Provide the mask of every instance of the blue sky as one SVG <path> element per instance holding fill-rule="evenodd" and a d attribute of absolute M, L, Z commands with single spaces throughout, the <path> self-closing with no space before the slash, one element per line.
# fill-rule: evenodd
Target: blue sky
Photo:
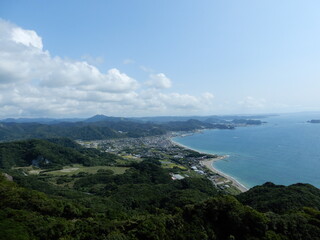
<path fill-rule="evenodd" d="M 319 30 L 320 22 L 320 1 L 244 1 L 204 1 L 171 1 L 122 1 L 25 1 L 3 0 L 0 4 L 0 106 L 0 118 L 11 117 L 56 117 L 89 116 L 97 113 L 118 116 L 239 114 L 274 113 L 304 111 L 320 111 L 320 87 L 320 37 Z"/>

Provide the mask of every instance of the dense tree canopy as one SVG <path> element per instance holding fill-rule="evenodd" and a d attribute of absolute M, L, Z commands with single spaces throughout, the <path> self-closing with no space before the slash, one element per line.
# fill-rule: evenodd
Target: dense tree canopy
<path fill-rule="evenodd" d="M 241 194 L 237 197 L 239 201 L 256 209 L 260 211 L 265 212 L 272 211 L 276 213 L 284 213 L 289 212 L 293 210 L 298 210 L 304 207 L 312 207 L 320 210 L 320 193 L 319 189 L 309 184 L 301 184 L 301 183 L 288 186 L 276 185 L 269 182 L 259 186 L 254 187 L 247 192 Z"/>
<path fill-rule="evenodd" d="M 34 139 L 32 140 L 27 140 L 12 142 L 0 143 L 0 168 L 22 167 L 32 165 L 39 167 L 51 168 L 56 167 L 61 167 L 68 164 L 79 163 L 90 166 L 91 165 L 105 165 L 114 162 L 118 157 L 115 155 L 108 153 L 104 153 L 95 149 L 86 149 L 69 140 L 63 139 L 54 139 L 44 140 Z"/>
<path fill-rule="evenodd" d="M 208 179 L 201 177 L 190 177 L 180 180 L 173 181 L 169 174 L 171 170 L 162 167 L 160 161 L 149 159 L 129 165 L 124 173 L 116 174 L 111 170 L 102 168 L 94 173 L 86 172 L 64 175 L 48 174 L 57 167 L 72 163 L 98 165 L 102 167 L 102 163 L 113 164 L 116 156 L 100 152 L 94 149 L 85 149 L 69 139 L 49 139 L 47 140 L 30 140 L 0 144 L 1 169 L 0 176 L 0 239 L 76 239 L 80 240 L 103 239 L 139 239 L 216 240 L 274 240 L 315 240 L 320 239 L 320 190 L 308 184 L 297 184 L 286 187 L 268 183 L 253 188 L 247 192 L 234 197 L 218 191 Z M 15 167 L 35 164 L 36 159 L 39 167 L 49 169 L 37 175 L 24 174 Z M 9 177 L 5 177 L 4 172 L 12 175 L 13 181 Z"/>
<path fill-rule="evenodd" d="M 76 140 L 76 139 L 89 140 L 98 140 L 111 138 L 132 137 L 142 137 L 166 134 L 169 131 L 188 131 L 206 128 L 227 128 L 223 125 L 217 125 L 196 120 L 181 121 L 177 122 L 162 123 L 140 122 L 124 120 L 118 120 L 113 121 L 83 122 L 62 122 L 54 124 L 34 123 L 17 123 L 13 122 L 3 123 L 0 124 L 0 141 L 4 141 L 20 139 L 41 138 L 41 139 L 55 137 L 67 137 Z"/>
<path fill-rule="evenodd" d="M 242 204 L 235 197 L 223 195 L 210 197 L 203 201 L 197 200 L 193 203 L 177 205 L 175 210 L 168 209 L 161 212 L 161 204 L 157 203 L 158 192 L 165 192 L 169 189 L 151 188 L 152 184 L 132 184 L 138 187 L 131 189 L 129 185 L 123 190 L 116 190 L 110 201 L 98 201 L 102 197 L 88 196 L 86 200 L 81 202 L 70 199 L 46 195 L 40 192 L 20 187 L 15 183 L 0 177 L 0 239 L 180 239 L 222 239 L 247 239 L 284 239 L 289 240 L 302 239 L 319 240 L 320 232 L 320 212 L 313 208 L 303 207 L 286 214 L 277 214 L 272 212 L 262 213 Z M 98 211 L 93 207 L 86 207 L 88 202 L 109 208 L 117 208 L 116 204 L 111 203 L 123 199 L 119 204 L 127 207 L 126 211 L 116 213 L 112 216 L 110 211 Z M 135 213 L 127 214 L 135 208 Z M 142 205 L 147 201 L 148 202 L 143 208 Z"/>

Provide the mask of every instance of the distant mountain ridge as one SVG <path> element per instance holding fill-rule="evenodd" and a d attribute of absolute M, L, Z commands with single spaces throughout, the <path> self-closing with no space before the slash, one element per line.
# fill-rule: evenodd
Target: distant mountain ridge
<path fill-rule="evenodd" d="M 138 137 L 161 135 L 171 131 L 192 131 L 200 129 L 233 129 L 237 124 L 242 125 L 262 124 L 261 120 L 241 119 L 229 120 L 225 120 L 222 118 L 206 118 L 202 121 L 198 119 L 189 119 L 182 121 L 181 120 L 185 118 L 177 118 L 179 121 L 159 122 L 144 121 L 137 118 L 110 117 L 103 115 L 95 115 L 94 117 L 79 121 L 75 121 L 78 119 L 63 119 L 57 120 L 45 118 L 41 119 L 17 119 L 13 121 L 9 119 L 3 120 L 0 123 L 0 141 L 9 141 L 22 139 L 35 138 L 40 139 L 56 137 L 65 137 L 73 139 L 90 140 L 99 140 L 111 138 Z"/>
<path fill-rule="evenodd" d="M 67 137 L 72 139 L 93 140 L 99 140 L 111 138 L 136 137 L 144 137 L 149 136 L 162 135 L 170 131 L 189 131 L 206 128 L 215 128 L 215 124 L 203 123 L 199 121 L 196 123 L 192 121 L 172 123 L 163 124 L 159 124 L 147 122 L 140 122 L 123 120 L 119 121 L 113 121 L 80 122 L 63 122 L 55 124 L 29 123 L 0 123 L 0 141 L 7 141 L 32 138 L 38 138 Z"/>
<path fill-rule="evenodd" d="M 266 118 L 272 116 L 276 116 L 272 114 L 263 114 L 261 115 L 219 115 L 199 116 L 164 116 L 144 117 L 140 117 L 130 118 L 133 119 L 143 121 L 151 122 L 155 122 L 162 123 L 166 122 L 187 121 L 193 119 L 193 120 L 197 120 L 205 122 L 217 123 L 221 123 L 239 119 L 261 119 Z"/>
<path fill-rule="evenodd" d="M 7 123 L 33 123 L 52 124 L 56 124 L 62 122 L 78 122 L 86 120 L 85 118 L 64 118 L 60 119 L 54 118 L 8 118 L 0 120 L 0 122 Z"/>
<path fill-rule="evenodd" d="M 96 115 L 94 116 L 84 120 L 84 122 L 92 122 L 109 121 L 115 121 L 113 122 L 122 121 L 129 121 L 130 119 L 131 118 L 117 117 L 112 117 L 104 115 Z"/>
<path fill-rule="evenodd" d="M 0 123 L 35 123 L 50 124 L 54 124 L 66 122 L 90 122 L 111 121 L 115 122 L 120 121 L 124 121 L 147 122 L 159 123 L 174 122 L 178 122 L 178 121 L 182 122 L 190 120 L 196 120 L 204 122 L 217 123 L 222 123 L 234 120 L 253 119 L 261 119 L 269 117 L 274 115 L 223 115 L 199 116 L 166 116 L 144 117 L 121 117 L 107 116 L 102 114 L 98 114 L 88 118 L 26 118 L 11 118 L 1 119 Z"/>

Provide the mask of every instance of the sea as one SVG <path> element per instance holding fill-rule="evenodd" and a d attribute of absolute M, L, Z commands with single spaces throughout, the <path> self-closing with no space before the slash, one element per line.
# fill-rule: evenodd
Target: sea
<path fill-rule="evenodd" d="M 297 114 L 283 114 L 271 117 L 260 119 L 266 123 L 256 126 L 252 126 L 238 127 L 232 130 L 219 130 L 217 129 L 209 130 L 182 137 L 174 137 L 173 141 L 195 150 L 212 154 L 225 155 L 229 155 L 225 159 L 216 161 L 212 164 L 215 168 L 234 178 L 248 188 L 268 182 L 272 182 L 276 184 L 287 185 L 298 183 L 309 183 L 320 188 L 320 123 L 308 123 L 307 120 L 320 119 L 320 113 L 299 113 Z"/>

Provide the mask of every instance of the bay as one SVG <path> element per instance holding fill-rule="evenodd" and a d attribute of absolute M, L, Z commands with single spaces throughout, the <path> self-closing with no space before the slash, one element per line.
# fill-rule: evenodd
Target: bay
<path fill-rule="evenodd" d="M 278 116 L 262 119 L 268 123 L 258 126 L 239 127 L 233 130 L 206 130 L 202 132 L 183 137 L 176 137 L 172 140 L 176 142 L 198 151 L 223 155 L 230 155 L 226 159 L 219 161 L 213 162 L 215 168 L 233 177 L 244 185 L 249 188 L 267 182 L 272 182 L 277 184 L 288 185 L 299 182 L 308 183 L 320 188 L 320 124 L 315 124 L 307 123 L 308 120 L 315 119 L 320 119 L 320 113 L 300 113 L 298 114 L 283 114 Z"/>

